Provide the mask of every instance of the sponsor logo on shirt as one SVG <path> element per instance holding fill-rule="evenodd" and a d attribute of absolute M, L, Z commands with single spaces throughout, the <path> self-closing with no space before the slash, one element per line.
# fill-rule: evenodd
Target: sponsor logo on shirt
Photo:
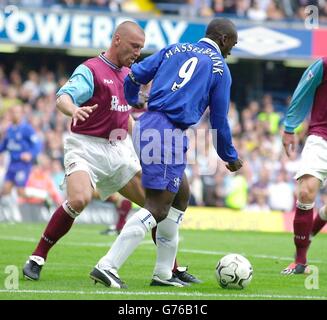
<path fill-rule="evenodd" d="M 112 98 L 111 102 L 111 106 L 110 110 L 115 111 L 122 112 L 126 112 L 130 110 L 131 108 L 132 107 L 127 104 L 128 105 L 121 105 L 120 106 L 118 97 L 113 95 Z"/>

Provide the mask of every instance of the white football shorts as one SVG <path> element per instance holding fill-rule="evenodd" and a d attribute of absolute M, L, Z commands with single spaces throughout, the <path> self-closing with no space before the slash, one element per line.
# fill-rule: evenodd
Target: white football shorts
<path fill-rule="evenodd" d="M 89 174 L 92 185 L 99 193 L 101 199 L 106 200 L 112 194 L 124 187 L 135 175 L 139 171 L 141 171 L 141 167 L 130 137 L 129 136 L 124 140 L 112 142 L 106 139 L 97 137 L 71 133 L 64 139 L 64 159 L 65 175 L 68 176 L 74 172 L 79 171 L 85 171 Z"/>
<path fill-rule="evenodd" d="M 317 178 L 324 184 L 327 176 L 327 141 L 321 137 L 313 135 L 308 136 L 301 154 L 300 166 L 295 176 L 295 179 L 298 179 L 304 175 L 308 174 Z"/>

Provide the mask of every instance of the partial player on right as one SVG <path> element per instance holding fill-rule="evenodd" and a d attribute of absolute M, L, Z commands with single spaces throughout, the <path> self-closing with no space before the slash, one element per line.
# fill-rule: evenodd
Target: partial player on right
<path fill-rule="evenodd" d="M 302 123 L 311 109 L 311 114 L 308 132 L 308 136 L 304 147 L 302 151 L 300 167 L 295 176 L 297 183 L 297 195 L 296 210 L 293 224 L 294 228 L 294 241 L 296 248 L 295 261 L 282 271 L 282 274 L 301 274 L 309 272 L 307 265 L 307 252 L 311 242 L 311 237 L 317 234 L 327 222 L 327 214 L 326 205 L 323 205 L 319 210 L 315 219 L 313 219 L 313 214 L 316 198 L 320 188 L 326 180 L 327 176 L 327 56 L 318 60 L 308 67 L 304 73 L 294 93 L 284 121 L 285 128 L 283 135 L 283 144 L 287 155 L 295 151 L 296 142 L 294 135 L 295 128 Z"/>

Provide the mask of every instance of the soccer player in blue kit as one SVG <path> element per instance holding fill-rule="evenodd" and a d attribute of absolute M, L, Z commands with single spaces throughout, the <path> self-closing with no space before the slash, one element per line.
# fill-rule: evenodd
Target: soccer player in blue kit
<path fill-rule="evenodd" d="M 184 172 L 186 165 L 187 140 L 185 130 L 198 122 L 209 105 L 210 109 L 210 120 L 214 133 L 214 144 L 220 158 L 226 162 L 226 167 L 233 172 L 241 168 L 243 163 L 233 145 L 231 133 L 227 118 L 230 100 L 231 74 L 224 60 L 237 42 L 237 32 L 234 24 L 228 19 L 213 19 L 208 26 L 205 37 L 195 43 L 179 43 L 168 46 L 137 64 L 132 65 L 131 71 L 125 79 L 124 88 L 125 96 L 130 105 L 137 106 L 139 97 L 140 85 L 153 81 L 148 102 L 148 111 L 143 114 L 136 123 L 133 134 L 135 147 L 139 152 L 142 169 L 142 184 L 146 191 L 145 206 L 130 218 L 106 255 L 100 259 L 99 264 L 106 268 L 108 274 L 117 274 L 118 270 L 143 239 L 146 233 L 157 225 L 157 247 L 167 251 L 163 259 L 157 256 L 151 286 L 171 285 L 175 280 L 171 270 L 176 253 L 169 249 L 173 244 L 177 251 L 178 229 L 188 204 L 189 186 Z M 154 147 L 148 153 L 150 144 Z M 170 134 L 174 139 L 166 139 Z M 186 286 L 182 283 L 175 286 Z"/>
<path fill-rule="evenodd" d="M 13 188 L 16 187 L 18 195 L 22 197 L 28 197 L 25 191 L 25 187 L 32 168 L 33 163 L 41 150 L 41 142 L 38 137 L 33 128 L 28 122 L 24 120 L 23 113 L 23 109 L 21 105 L 15 105 L 10 110 L 12 123 L 7 130 L 3 139 L 0 143 L 0 152 L 8 151 L 10 155 L 10 162 L 5 177 L 5 181 L 2 190 L 0 194 L 2 199 L 3 204 L 7 201 L 6 196 L 9 195 Z"/>

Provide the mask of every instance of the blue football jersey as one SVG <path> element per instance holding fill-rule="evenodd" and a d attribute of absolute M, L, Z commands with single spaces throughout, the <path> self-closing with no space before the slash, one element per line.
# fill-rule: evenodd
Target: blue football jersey
<path fill-rule="evenodd" d="M 0 144 L 0 152 L 5 151 L 9 151 L 10 155 L 11 162 L 17 162 L 21 161 L 21 154 L 24 152 L 28 152 L 32 154 L 34 160 L 41 149 L 41 143 L 33 128 L 27 122 L 23 122 L 18 125 L 11 125 L 8 129 L 3 140 Z"/>
<path fill-rule="evenodd" d="M 212 128 L 216 130 L 216 137 L 214 137 L 215 146 L 220 157 L 225 161 L 235 161 L 238 157 L 237 153 L 232 144 L 232 139 L 227 117 L 229 108 L 230 100 L 231 74 L 217 44 L 210 39 L 204 38 L 196 43 L 179 43 L 171 45 L 148 57 L 139 63 L 132 66 L 130 75 L 125 80 L 124 86 L 126 99 L 131 105 L 135 105 L 138 100 L 139 84 L 146 84 L 153 80 L 148 103 L 148 111 L 161 111 L 178 127 L 185 129 L 198 122 L 209 105 L 210 111 L 210 120 Z"/>

